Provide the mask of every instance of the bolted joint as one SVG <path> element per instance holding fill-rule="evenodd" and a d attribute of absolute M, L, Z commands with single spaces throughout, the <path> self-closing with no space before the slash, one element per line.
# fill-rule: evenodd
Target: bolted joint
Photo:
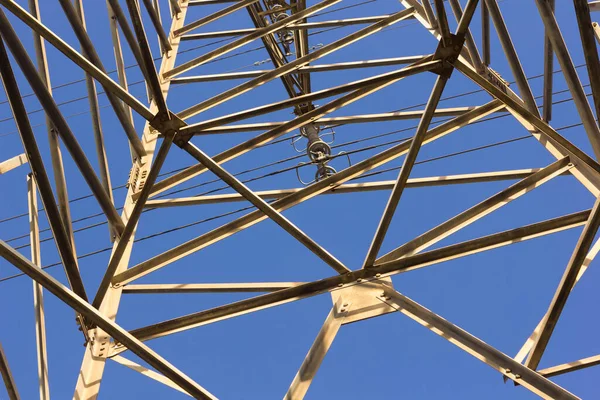
<path fill-rule="evenodd" d="M 175 114 L 169 111 L 168 113 L 157 113 L 151 121 L 149 121 L 150 126 L 151 126 L 161 134 L 166 134 L 170 131 L 174 131 L 176 132 L 183 127 L 187 126 L 187 124 Z"/>
<path fill-rule="evenodd" d="M 315 109 L 315 106 L 311 103 L 303 103 L 305 104 L 301 104 L 295 107 L 294 111 L 294 115 L 295 114 L 299 116 L 309 112 Z"/>
<path fill-rule="evenodd" d="M 465 40 L 464 36 L 462 37 L 452 34 L 449 39 L 444 44 L 444 41 L 440 41 L 436 50 L 433 56 L 433 60 L 438 60 L 442 61 L 442 65 L 438 68 L 430 71 L 446 78 L 449 78 L 454 69 L 453 63 L 456 61 L 463 48 Z"/>
<path fill-rule="evenodd" d="M 431 70 L 432 73 L 439 75 L 445 79 L 449 79 L 454 70 L 454 65 L 446 60 L 442 60 L 442 65 L 437 68 Z"/>
<path fill-rule="evenodd" d="M 163 136 L 174 136 L 173 142 L 179 147 L 183 146 L 191 139 L 191 135 L 181 135 L 179 131 L 183 127 L 188 126 L 185 122 L 175 114 L 169 111 L 169 113 L 159 113 L 148 123 Z"/>
<path fill-rule="evenodd" d="M 110 337 L 106 333 L 99 329 L 95 329 L 90 331 L 91 335 L 91 339 L 90 341 L 92 354 L 96 357 L 103 358 L 107 358 L 110 348 Z"/>
<path fill-rule="evenodd" d="M 190 141 L 191 137 L 190 135 L 185 135 L 177 134 L 174 139 L 173 142 L 175 145 L 181 148 L 182 148 Z"/>
<path fill-rule="evenodd" d="M 93 324 L 89 321 L 86 320 L 81 314 L 77 314 L 75 320 L 76 318 L 76 323 L 78 326 L 78 330 L 83 333 L 84 339 L 84 343 L 86 344 L 90 341 L 90 337 L 88 331 L 89 329 L 93 329 Z"/>

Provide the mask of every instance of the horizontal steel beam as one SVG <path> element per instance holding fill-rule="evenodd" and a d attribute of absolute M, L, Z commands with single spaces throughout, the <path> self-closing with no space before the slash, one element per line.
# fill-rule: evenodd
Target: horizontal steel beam
<path fill-rule="evenodd" d="M 332 277 L 304 284 L 207 310 L 194 313 L 131 331 L 132 334 L 141 340 L 149 340 L 256 311 L 313 296 L 390 275 L 406 272 L 484 251 L 512 244 L 583 225 L 591 213 L 589 209 L 580 212 L 471 240 L 383 264 L 376 264 L 373 268 L 357 270 L 347 274 Z M 126 349 L 121 346 L 116 346 L 114 351 L 122 351 Z"/>
<path fill-rule="evenodd" d="M 175 67 L 163 73 L 163 79 L 169 79 L 180 74 L 239 48 L 255 40 L 273 33 L 282 28 L 328 7 L 337 3 L 342 0 L 324 0 L 300 12 L 294 14 L 280 21 L 274 23 L 258 30 L 250 34 L 235 40 L 225 45 Z"/>
<path fill-rule="evenodd" d="M 501 171 L 497 172 L 466 174 L 418 178 L 412 178 L 407 181 L 407 188 L 413 188 L 462 184 L 520 179 L 528 178 L 540 169 L 522 169 L 524 170 Z M 233 193 L 231 194 L 197 196 L 193 197 L 150 200 L 146 202 L 146 208 L 159 208 L 235 202 L 240 202 L 245 200 L 241 195 Z M 338 185 L 322 194 L 338 194 L 373 191 L 387 190 L 391 190 L 395 183 L 394 179 L 389 181 L 370 182 Z M 263 199 L 278 199 L 302 190 L 302 188 L 294 188 L 292 189 L 287 189 L 260 191 L 254 192 Z"/>
<path fill-rule="evenodd" d="M 346 62 L 330 64 L 314 65 L 308 65 L 301 67 L 290 73 L 324 72 L 351 69 L 377 67 L 385 66 L 410 64 L 423 59 L 423 55 L 411 56 L 381 59 Z M 253 78 L 260 76 L 266 73 L 269 73 L 273 70 L 255 70 L 251 71 L 247 71 L 228 73 L 183 77 L 170 79 L 171 84 L 182 84 L 206 82 L 225 80 Z"/>
<path fill-rule="evenodd" d="M 123 294 L 161 294 L 184 293 L 227 293 L 231 292 L 235 293 L 246 292 L 273 292 L 279 290 L 285 289 L 303 284 L 305 282 L 260 282 L 258 283 L 216 283 L 194 284 L 130 284 L 123 287 Z"/>
<path fill-rule="evenodd" d="M 109 318 L 105 316 L 87 302 L 67 288 L 46 272 L 33 264 L 17 251 L 0 239 L 0 256 L 37 282 L 67 305 L 82 315 L 89 321 L 95 324 L 120 342 L 126 344 L 128 348 L 143 360 L 184 389 L 195 398 L 199 399 L 216 400 L 211 394 L 163 358 Z"/>
<path fill-rule="evenodd" d="M 567 373 L 594 366 L 600 365 L 600 355 L 594 356 L 567 363 L 562 364 L 536 371 L 541 375 L 547 378 L 560 375 Z"/>
<path fill-rule="evenodd" d="M 195 6 L 210 5 L 214 4 L 231 3 L 235 2 L 240 0 L 189 0 L 188 5 L 188 7 Z"/>
<path fill-rule="evenodd" d="M 283 76 L 320 58 L 328 55 L 362 39 L 381 31 L 381 30 L 413 15 L 413 10 L 409 9 L 393 14 L 385 19 L 375 23 L 344 37 L 328 44 L 288 63 L 282 65 L 258 77 L 221 93 L 182 111 L 177 115 L 182 119 L 186 119 L 225 102 L 277 78 Z"/>
<path fill-rule="evenodd" d="M 215 21 L 236 11 L 246 7 L 260 0 L 240 0 L 229 6 L 209 15 L 187 24 L 173 32 L 174 36 L 179 36 L 183 35 L 180 40 L 185 40 L 190 36 L 185 34 L 191 31 L 209 23 Z"/>
<path fill-rule="evenodd" d="M 416 111 L 403 111 L 386 113 L 357 115 L 334 117 L 327 117 L 315 119 L 314 123 L 321 126 L 336 126 L 362 123 L 383 122 L 401 120 L 405 120 L 420 119 L 424 110 L 418 110 Z M 291 121 L 280 121 L 278 122 L 270 122 L 229 125 L 212 127 L 202 131 L 196 131 L 193 135 L 206 135 L 234 133 L 266 130 L 276 128 Z M 434 117 L 439 117 L 460 116 L 467 112 L 475 109 L 477 107 L 457 107 L 455 108 L 438 108 L 434 113 Z M 495 112 L 505 112 L 501 109 Z"/>
<path fill-rule="evenodd" d="M 0 162 L 0 174 L 2 174 L 6 173 L 11 170 L 16 168 L 27 163 L 27 159 L 26 154 L 25 155 L 24 153 L 17 156 L 11 158 L 7 160 Z"/>
<path fill-rule="evenodd" d="M 330 97 L 378 84 L 392 81 L 398 77 L 405 76 L 408 71 L 415 71 L 414 73 L 433 70 L 441 65 L 441 61 L 425 61 L 427 57 L 425 57 L 422 63 L 414 63 L 407 67 L 362 79 L 325 89 L 313 92 L 261 106 L 229 114 L 183 127 L 180 132 L 186 135 L 192 135 L 203 130 L 262 115 L 293 106 L 303 104 Z M 199 109 L 200 105 L 196 105 L 177 114 L 180 118 L 185 119 L 194 116 Z"/>
<path fill-rule="evenodd" d="M 367 24 L 378 22 L 390 16 L 391 15 L 379 15 L 381 16 L 376 16 L 353 18 L 327 21 L 309 22 L 291 24 L 281 29 L 289 30 L 302 30 L 331 27 Z M 247 28 L 245 29 L 241 29 L 211 32 L 186 35 L 182 36 L 180 40 L 185 41 L 223 37 L 240 36 L 256 32 L 260 28 Z M 412 16 L 408 18 L 413 18 Z"/>

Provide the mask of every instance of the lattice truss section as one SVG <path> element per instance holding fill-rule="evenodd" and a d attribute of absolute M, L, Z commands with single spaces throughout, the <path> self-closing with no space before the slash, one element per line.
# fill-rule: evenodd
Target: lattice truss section
<path fill-rule="evenodd" d="M 571 292 L 600 249 L 595 237 L 600 223 L 600 203 L 596 200 L 592 208 L 524 225 L 518 215 L 500 215 L 519 227 L 461 241 L 461 231 L 505 206 L 554 179 L 574 193 L 600 194 L 600 131 L 594 114 L 600 105 L 599 29 L 591 20 L 600 3 L 575 0 L 559 5 L 571 9 L 578 49 L 567 46 L 553 0 L 531 0 L 538 12 L 521 18 L 537 19 L 544 29 L 542 96 L 536 99 L 514 45 L 521 32 L 511 35 L 497 0 L 409 0 L 350 3 L 340 0 L 171 0 L 106 0 L 105 17 L 84 15 L 83 0 L 0 1 L 0 73 L 22 150 L 0 164 L 2 200 L 28 204 L 28 213 L 3 220 L 0 256 L 33 280 L 40 399 L 50 399 L 49 375 L 61 378 L 61 372 L 48 367 L 43 292 L 48 291 L 75 312 L 77 325 L 62 327 L 86 342 L 73 399 L 97 398 L 108 359 L 194 398 L 215 399 L 210 383 L 194 372 L 195 380 L 146 345 L 148 341 L 330 292 L 332 307 L 283 398 L 303 399 L 341 326 L 400 312 L 526 389 L 546 399 L 579 398 L 548 378 L 599 364 L 600 355 L 544 369 L 538 368 Z M 563 245 L 571 255 L 539 322 L 514 359 L 395 290 L 390 276 L 425 268 L 439 271 L 442 263 L 506 246 L 519 253 L 529 251 L 520 242 L 580 227 L 577 240 Z M 507 142 L 530 138 L 538 142 L 530 151 L 542 153 L 533 168 L 485 171 L 471 159 L 468 173 L 411 178 L 414 167 L 427 162 L 421 156 L 438 139 L 450 151 L 454 142 L 469 144 L 469 125 L 478 130 L 510 119 L 528 135 Z M 273 222 L 272 231 L 299 254 L 308 254 L 307 271 L 289 274 L 310 278 L 288 282 L 253 278 L 253 262 L 230 270 L 227 254 L 253 252 L 239 242 L 253 238 L 241 232 L 266 220 Z M 443 193 L 481 182 L 497 182 L 501 190 L 475 201 L 461 197 L 460 210 L 443 222 L 412 229 L 409 214 L 434 213 L 410 199 L 411 193 Z M 380 222 L 360 227 L 369 238 L 357 260 L 352 245 L 329 238 L 328 208 L 334 204 L 355 215 L 364 205 Z M 66 76 L 82 69 L 87 93 L 82 99 L 89 102 L 89 125 L 73 121 L 58 93 L 64 85 L 52 87 L 50 72 Z M 170 319 L 147 325 L 158 316 L 144 302 L 130 303 L 119 313 L 121 298 L 171 298 L 186 299 L 168 304 Z M 196 293 L 259 293 L 197 312 Z M 0 369 L 10 399 L 20 398 L 10 367 L 12 345 L 0 349 Z M 291 260 L 281 261 L 286 251 L 265 246 L 257 251 L 272 277 Z M 553 104 L 570 103 L 577 121 L 573 126 L 551 127 Z M 213 221 L 215 226 L 191 236 L 165 239 L 174 230 L 170 218 L 192 226 Z M 474 90 L 470 105 L 443 106 L 442 102 L 467 96 L 447 94 L 454 81 L 462 91 Z M 20 247 L 12 243 L 18 219 L 29 219 L 29 243 Z M 216 265 L 190 256 L 210 247 L 226 250 Z M 79 231 L 93 229 L 93 252 L 82 254 Z M 40 242 L 56 244 L 46 252 L 59 258 L 56 264 L 42 264 Z M 385 197 L 387 202 L 360 203 L 358 192 Z M 212 183 L 216 189 L 186 198 L 181 193 Z M 235 56 L 251 64 L 234 70 L 221 66 Z M 401 127 L 413 121 L 418 125 L 370 137 L 381 126 Z M 45 117 L 46 139 L 32 122 L 36 111 Z M 104 251 L 107 257 L 92 273 L 85 264 Z M 62 265 L 66 279 L 64 285 L 46 269 Z M 83 210 L 71 194 L 89 190 Z M 355 129 L 357 140 L 340 142 L 344 129 Z M 583 52 L 585 64 L 575 66 L 569 51 Z M 101 222 L 78 229 L 74 223 L 94 217 Z M 379 46 L 388 57 L 371 58 L 368 49 Z M 568 141 L 565 130 L 577 126 L 582 135 Z M 164 236 L 156 248 L 141 243 L 146 238 Z M 162 273 L 185 265 L 182 278 Z M 479 149 L 463 150 L 436 157 L 442 160 Z M 301 215 L 283 211 L 317 204 Z M 560 92 L 552 87 L 555 76 L 567 86 Z M 253 181 L 272 177 L 266 191 Z M 196 275 L 205 282 L 218 275 L 224 283 L 197 283 Z M 26 98 L 36 99 L 39 110 L 26 108 Z M 535 199 L 552 207 L 555 199 L 550 196 Z M 210 216 L 199 222 L 189 222 L 202 211 Z M 269 244 L 274 238 L 258 232 L 259 241 Z M 391 353 L 397 341 L 387 340 L 384 348 Z M 38 195 L 45 215 L 38 220 Z M 244 394 L 243 398 L 265 398 L 260 393 Z M 517 163 L 504 151 L 505 165 Z M 572 98 L 557 101 L 558 93 L 567 93 Z M 226 208 L 242 201 L 247 205 L 240 209 Z M 193 179 L 214 176 L 190 187 Z M 75 206 L 84 218 L 71 218 Z M 135 236 L 139 221 L 140 230 L 153 235 Z M 582 85 L 580 75 L 589 76 L 589 84 Z M 403 210 L 401 200 L 414 206 Z M 333 394 L 338 383 L 328 382 Z M 19 328 L 5 323 L 1 329 Z M 387 331 L 386 338 L 401 337 Z M 134 83 L 131 74 L 143 77 Z M 266 168 L 265 175 L 251 175 Z"/>

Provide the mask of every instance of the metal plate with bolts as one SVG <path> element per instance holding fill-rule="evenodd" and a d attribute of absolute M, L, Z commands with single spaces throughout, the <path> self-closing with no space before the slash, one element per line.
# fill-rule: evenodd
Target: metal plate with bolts
<path fill-rule="evenodd" d="M 343 325 L 371 318 L 396 311 L 394 309 L 378 300 L 377 296 L 381 294 L 385 288 L 389 288 L 393 289 L 393 284 L 391 278 L 388 277 L 368 282 L 333 291 L 331 294 L 334 306 L 342 296 L 344 301 L 352 304 L 352 308 L 344 320 Z"/>

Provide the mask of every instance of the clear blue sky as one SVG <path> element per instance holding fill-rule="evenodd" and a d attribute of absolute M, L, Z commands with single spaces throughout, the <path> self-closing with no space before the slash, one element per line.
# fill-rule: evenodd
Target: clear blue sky
<path fill-rule="evenodd" d="M 308 399 L 437 398 L 478 399 L 529 399 L 537 397 L 523 388 L 504 383 L 497 372 L 401 314 L 392 314 L 342 328 L 309 391 Z M 564 232 L 394 276 L 395 288 L 513 357 L 546 310 L 582 228 Z M 194 329 L 149 342 L 150 346 L 221 399 L 274 399 L 283 397 L 332 304 L 328 294 Z M 169 283 L 305 281 L 331 276 L 333 271 L 273 223 L 265 221 L 144 278 L 138 283 Z M 555 159 L 532 137 L 435 161 L 437 157 L 525 136 L 527 132 L 510 116 L 492 121 L 473 125 L 423 147 L 413 177 L 545 167 Z M 388 197 L 388 191 L 318 197 L 283 213 L 353 270 L 360 267 Z M 381 251 L 386 252 L 512 184 L 508 181 L 406 190 Z M 435 248 L 589 208 L 595 199 L 571 176 L 557 178 L 435 245 Z M 0 339 L 6 351 L 23 399 L 37 398 L 37 382 L 32 287 L 30 279 L 23 277 L 0 282 Z M 594 287 L 600 278 L 594 262 L 571 295 L 541 363 L 542 368 L 598 354 L 600 322 L 588 311 L 600 298 Z M 64 400 L 72 395 L 84 350 L 82 335 L 76 329 L 73 312 L 49 294 L 45 296 L 51 397 Z M 124 295 L 117 321 L 128 330 L 245 298 L 243 294 L 194 294 L 186 295 Z M 433 53 L 437 42 L 418 22 L 407 20 L 320 60 L 316 64 Z M 543 29 L 534 1 L 504 0 L 499 2 L 528 77 L 543 73 Z M 338 116 L 391 111 L 412 106 L 420 110 L 433 85 L 434 74 L 411 77 L 333 114 Z M 107 363 L 100 399 L 178 399 L 187 397 L 113 362 Z M 336 127 L 335 145 L 390 132 L 387 136 L 339 147 L 334 152 L 381 144 L 378 148 L 351 155 L 354 163 L 390 146 L 383 143 L 412 136 L 416 120 Z M 139 238 L 247 206 L 234 203 L 158 210 L 144 214 L 137 234 Z M 126 138 L 109 108 L 103 107 L 102 118 L 114 187 L 125 184 L 130 167 Z M 133 265 L 244 214 L 240 213 L 139 242 L 131 256 Z M 27 212 L 26 174 L 27 165 L 0 177 L 0 219 Z M 282 99 L 287 97 L 279 79 L 193 118 L 194 122 Z M 84 0 L 89 31 L 108 70 L 115 69 L 104 2 Z M 89 158 L 97 166 L 87 98 L 60 106 Z M 172 87 L 168 100 L 169 107 L 176 112 L 240 83 L 228 81 Z M 224 165 L 234 173 L 296 155 L 288 140 L 250 153 Z M 75 229 L 100 224 L 75 235 L 79 256 L 111 246 L 102 216 L 75 223 Z M 0 97 L 0 161 L 24 152 L 3 92 Z M 582 398 L 597 398 L 600 368 L 591 368 L 553 379 Z M 253 63 L 268 59 L 265 50 L 256 50 L 202 66 L 186 75 L 254 69 Z M 557 15 L 576 66 L 584 63 L 571 2 L 557 0 Z M 314 21 L 385 14 L 403 9 L 396 0 L 380 0 L 316 17 Z M 47 46 L 53 86 L 84 78 L 82 73 L 59 52 Z M 42 20 L 75 47 L 80 48 L 56 1 L 42 1 Z M 88 293 L 94 293 L 108 261 L 109 251 L 81 259 L 80 266 Z M 313 91 L 372 75 L 373 69 L 312 74 Z M 211 155 L 250 138 L 255 132 L 198 138 L 193 141 Z M 25 100 L 47 168 L 51 169 L 43 114 L 33 96 Z M 253 190 L 299 187 L 294 170 L 248 183 Z M 68 154 L 63 151 L 71 200 L 90 193 Z M 208 173 L 180 186 L 188 190 L 169 197 L 194 195 L 223 186 Z M 252 27 L 248 14 L 242 11 L 206 26 L 198 31 Z M 581 122 L 572 102 L 555 105 L 553 126 L 557 128 Z M 0 223 L 0 238 L 7 240 L 28 233 L 27 217 Z M 513 80 L 496 36 L 492 36 L 492 68 Z M 450 96 L 479 89 L 456 71 L 444 94 Z M 359 28 L 345 27 L 310 36 L 310 45 L 327 44 Z M 178 63 L 218 46 L 209 41 L 184 43 Z M 85 84 L 77 83 L 54 91 L 58 103 L 86 96 Z M 100 212 L 96 202 L 89 198 L 71 203 L 74 220 Z M 480 105 L 490 100 L 484 92 L 441 102 L 441 107 Z M 191 157 L 173 147 L 162 172 L 194 164 Z M 582 126 L 560 132 L 591 155 Z M 301 158 L 240 176 L 249 179 L 308 160 Z M 52 240 L 42 244 L 43 266 L 59 261 Z M 196 7 L 188 13 L 188 22 L 217 10 L 219 6 Z M 25 45 L 34 55 L 30 31 L 12 17 Z M 281 121 L 293 117 L 288 109 L 252 121 Z M 0 259 L 0 279 L 18 273 L 17 269 Z M 136 67 L 128 69 L 129 82 L 140 81 L 141 75 Z M 396 170 L 363 181 L 396 179 Z M 535 96 L 542 92 L 542 79 L 530 80 Z M 555 92 L 567 89 L 563 77 L 556 74 Z M 145 89 L 137 83 L 130 90 L 144 101 Z M 472 25 L 476 40 L 480 40 L 479 12 Z M 116 205 L 123 204 L 125 189 L 114 191 Z M 315 173 L 311 166 L 299 170 L 306 181 Z M 60 266 L 47 270 L 65 283 Z M 28 237 L 9 242 L 16 247 L 27 245 Z M 18 72 L 23 94 L 31 90 Z M 257 41 L 231 54 L 260 47 Z M 588 84 L 585 68 L 578 68 L 582 82 Z M 339 170 L 346 166 L 341 158 L 331 164 Z M 347 0 L 328 9 L 360 3 Z M 556 101 L 570 98 L 568 91 L 555 96 Z M 149 35 L 155 56 L 158 52 L 154 35 Z M 401 166 L 402 158 L 383 167 Z M 144 122 L 137 117 L 136 126 L 141 131 Z M 128 65 L 134 63 L 130 54 L 126 55 Z M 166 1 L 160 1 L 167 18 Z M 273 68 L 269 62 L 257 68 Z M 29 257 L 29 247 L 20 250 Z M 109 104 L 102 95 L 100 105 Z"/>

